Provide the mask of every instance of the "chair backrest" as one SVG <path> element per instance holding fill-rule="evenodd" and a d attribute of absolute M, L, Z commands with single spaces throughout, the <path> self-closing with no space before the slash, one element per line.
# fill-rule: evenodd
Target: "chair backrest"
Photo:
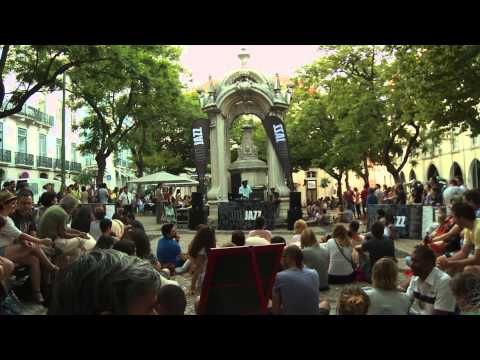
<path fill-rule="evenodd" d="M 280 267 L 280 261 L 283 248 L 282 243 L 263 246 L 249 246 L 225 248 L 211 249 L 208 255 L 208 263 L 202 289 L 199 306 L 199 313 L 211 315 L 216 314 L 266 314 L 268 302 L 272 289 L 275 276 Z"/>

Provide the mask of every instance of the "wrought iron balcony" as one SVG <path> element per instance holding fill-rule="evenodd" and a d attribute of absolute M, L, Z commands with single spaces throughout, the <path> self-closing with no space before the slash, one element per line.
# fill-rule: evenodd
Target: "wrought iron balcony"
<path fill-rule="evenodd" d="M 10 150 L 6 150 L 0 149 L 0 162 L 5 163 L 10 163 L 11 161 L 11 152 Z"/>
<path fill-rule="evenodd" d="M 125 167 L 129 167 L 129 162 L 127 160 L 121 159 L 115 159 L 114 161 L 114 165 L 117 166 Z"/>
<path fill-rule="evenodd" d="M 15 164 L 18 165 L 34 166 L 34 156 L 31 154 L 19 152 L 16 152 L 15 155 Z"/>
<path fill-rule="evenodd" d="M 37 167 L 46 168 L 52 169 L 52 164 L 53 163 L 52 158 L 41 156 L 37 156 Z"/>
<path fill-rule="evenodd" d="M 36 121 L 45 125 L 47 125 L 52 127 L 54 124 L 54 116 L 50 115 L 49 115 L 38 109 L 34 107 L 25 104 L 20 112 L 13 115 L 22 115 L 28 118 Z M 1 109 L 4 110 L 6 106 L 2 106 Z"/>
<path fill-rule="evenodd" d="M 76 172 L 81 172 L 82 168 L 81 169 L 81 164 L 77 162 L 71 162 L 70 165 L 70 170 Z"/>

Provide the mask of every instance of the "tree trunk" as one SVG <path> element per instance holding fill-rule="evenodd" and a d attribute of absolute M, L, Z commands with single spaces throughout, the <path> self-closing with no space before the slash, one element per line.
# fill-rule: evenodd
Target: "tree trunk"
<path fill-rule="evenodd" d="M 388 163 L 384 166 L 386 166 L 387 170 L 393 177 L 396 185 L 401 183 L 401 180 L 400 173 L 396 167 L 391 163 Z"/>
<path fill-rule="evenodd" d="M 362 179 L 363 179 L 366 186 L 369 186 L 369 177 L 368 160 L 366 156 L 363 160 L 363 163 L 364 171 L 361 175 Z"/>
<path fill-rule="evenodd" d="M 350 188 L 349 179 L 349 174 L 348 170 L 345 174 L 345 179 L 346 189 L 348 190 Z"/>
<path fill-rule="evenodd" d="M 106 166 L 106 158 L 104 154 L 102 153 L 97 153 L 95 159 L 97 163 L 97 167 L 98 169 L 96 179 L 97 186 L 98 186 L 104 182 L 104 178 Z"/>
<path fill-rule="evenodd" d="M 342 203 L 342 197 L 343 191 L 342 193 L 342 188 L 341 175 L 338 179 L 337 177 L 337 196 L 340 203 Z"/>

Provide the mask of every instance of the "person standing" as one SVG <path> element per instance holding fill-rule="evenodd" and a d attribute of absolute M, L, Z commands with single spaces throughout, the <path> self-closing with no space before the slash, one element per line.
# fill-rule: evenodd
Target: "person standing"
<path fill-rule="evenodd" d="M 357 217 L 357 219 L 360 219 L 362 214 L 361 213 L 361 208 L 362 204 L 361 195 L 358 189 L 358 188 L 355 187 L 354 190 L 354 196 L 355 206 Z"/>
<path fill-rule="evenodd" d="M 99 185 L 98 194 L 98 201 L 103 204 L 108 204 L 109 200 L 109 197 L 107 187 L 105 183 L 103 183 Z"/>
<path fill-rule="evenodd" d="M 242 187 L 241 185 L 238 192 L 242 197 L 244 199 L 249 199 L 251 195 L 252 191 L 253 192 L 251 188 L 248 184 L 248 182 L 249 181 L 245 180 L 243 181 L 242 182 Z"/>
<path fill-rule="evenodd" d="M 88 204 L 89 200 L 89 195 L 87 191 L 85 186 L 82 186 L 81 189 L 81 193 L 80 200 L 82 204 Z"/>
<path fill-rule="evenodd" d="M 124 209 L 124 213 L 127 214 L 132 212 L 133 195 L 128 191 L 128 186 L 124 186 L 123 191 L 120 195 L 118 199 L 118 200 L 120 204 Z"/>
<path fill-rule="evenodd" d="M 363 215 L 366 216 L 367 211 L 367 202 L 369 186 L 366 184 L 363 189 L 360 195 L 361 196 L 361 200 Z"/>
<path fill-rule="evenodd" d="M 384 192 L 381 190 L 381 186 L 378 184 L 376 184 L 376 189 L 374 193 L 375 197 L 376 196 L 378 205 L 379 204 L 382 204 L 385 196 Z"/>

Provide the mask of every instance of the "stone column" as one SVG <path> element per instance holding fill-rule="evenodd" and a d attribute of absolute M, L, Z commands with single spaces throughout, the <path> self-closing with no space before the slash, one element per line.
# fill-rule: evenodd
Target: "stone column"
<path fill-rule="evenodd" d="M 217 196 L 217 201 L 228 201 L 228 168 L 229 160 L 227 163 L 226 155 L 227 151 L 226 126 L 226 121 L 222 114 L 219 111 L 216 115 L 217 139 L 217 150 L 218 172 L 218 182 L 219 186 Z"/>
<path fill-rule="evenodd" d="M 217 138 L 216 113 L 209 113 L 210 127 L 210 132 L 209 136 L 210 144 L 210 150 L 211 172 L 211 187 L 207 194 L 207 200 L 217 200 L 218 190 L 219 192 L 219 180 L 218 161 Z"/>
<path fill-rule="evenodd" d="M 267 148 L 268 170 L 268 187 L 270 188 L 274 187 L 279 194 L 281 198 L 285 197 L 289 197 L 289 188 L 285 185 L 283 169 L 282 169 L 277 155 L 271 142 L 267 137 Z"/>

